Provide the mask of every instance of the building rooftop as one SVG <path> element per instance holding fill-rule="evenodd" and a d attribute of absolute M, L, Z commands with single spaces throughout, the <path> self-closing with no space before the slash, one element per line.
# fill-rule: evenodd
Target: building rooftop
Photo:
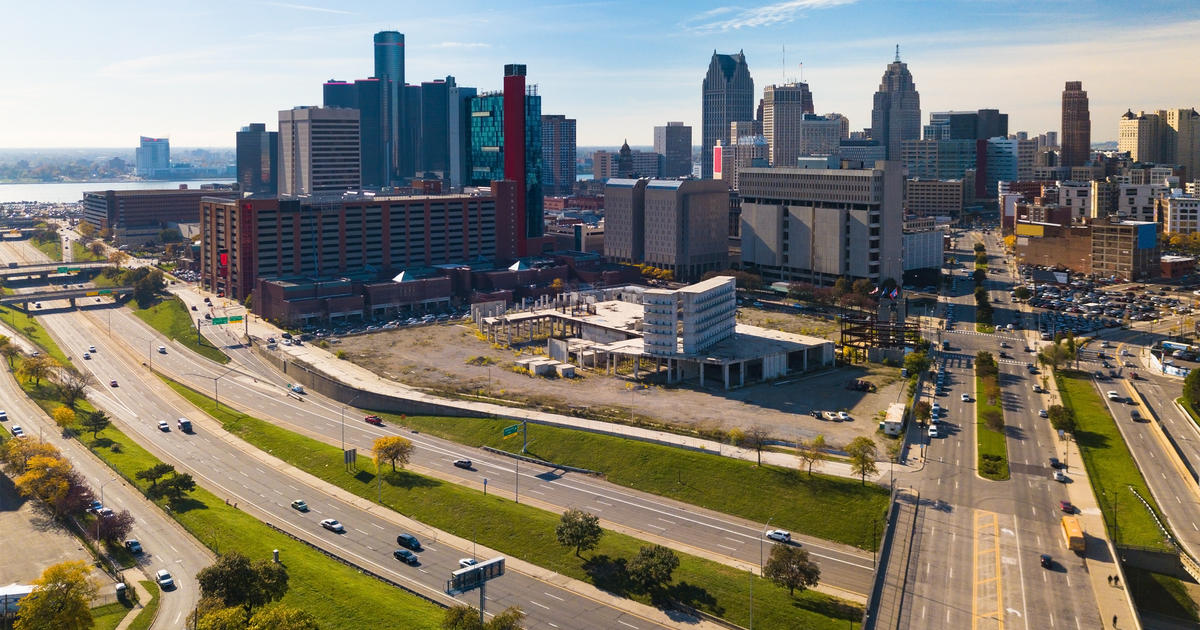
<path fill-rule="evenodd" d="M 1161 255 L 1160 261 L 1166 263 L 1180 263 L 1192 261 L 1195 261 L 1195 257 L 1174 255 Z"/>

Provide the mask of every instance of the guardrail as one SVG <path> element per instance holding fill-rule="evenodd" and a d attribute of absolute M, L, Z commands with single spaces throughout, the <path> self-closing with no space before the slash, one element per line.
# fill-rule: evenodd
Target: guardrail
<path fill-rule="evenodd" d="M 513 453 L 488 446 L 481 446 L 482 450 L 495 454 L 512 458 L 538 465 L 570 471 L 585 474 L 602 477 L 603 473 L 587 469 L 563 465 L 522 455 Z"/>

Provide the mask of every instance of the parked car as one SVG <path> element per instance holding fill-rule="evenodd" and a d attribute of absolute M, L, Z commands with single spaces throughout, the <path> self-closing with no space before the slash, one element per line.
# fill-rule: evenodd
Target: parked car
<path fill-rule="evenodd" d="M 293 500 L 290 505 L 294 509 L 301 512 L 308 512 L 309 508 L 307 504 L 304 500 Z"/>
<path fill-rule="evenodd" d="M 143 549 L 138 540 L 134 539 L 127 539 L 124 543 L 125 548 L 130 552 L 134 554 L 139 554 L 143 553 Z"/>
<path fill-rule="evenodd" d="M 18 425 L 13 425 L 10 430 L 13 436 L 16 437 L 21 438 L 25 437 L 25 433 L 22 427 Z"/>
<path fill-rule="evenodd" d="M 1064 473 L 1059 470 L 1055 470 L 1052 476 L 1054 480 L 1060 482 L 1065 483 L 1068 479 Z"/>
<path fill-rule="evenodd" d="M 344 533 L 345 530 L 343 525 L 336 519 L 323 519 L 320 523 L 323 528 L 338 533 Z"/>
<path fill-rule="evenodd" d="M 1064 468 L 1064 466 L 1058 458 L 1054 457 L 1049 457 L 1049 464 L 1052 469 L 1057 469 Z"/>
<path fill-rule="evenodd" d="M 2 410 L 0 410 L 0 421 L 5 421 L 8 419 L 6 411 Z"/>

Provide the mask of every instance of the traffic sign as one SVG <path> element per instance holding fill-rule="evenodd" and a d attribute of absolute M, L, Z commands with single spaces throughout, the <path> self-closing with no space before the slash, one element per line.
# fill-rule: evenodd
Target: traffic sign
<path fill-rule="evenodd" d="M 521 424 L 517 424 L 507 427 L 502 430 L 502 436 L 505 437 L 511 436 L 519 431 Z"/>
<path fill-rule="evenodd" d="M 447 583 L 446 592 L 453 594 L 458 594 L 475 588 L 492 579 L 502 576 L 505 571 L 505 558 L 502 556 L 484 561 L 474 565 L 458 569 L 453 572 L 451 579 Z"/>
<path fill-rule="evenodd" d="M 112 289 L 102 289 L 98 291 L 99 296 L 100 295 L 108 295 L 112 293 Z"/>
<path fill-rule="evenodd" d="M 243 315 L 235 315 L 233 316 L 229 316 L 228 319 L 230 323 L 235 323 L 242 322 L 243 320 Z"/>
<path fill-rule="evenodd" d="M 228 317 L 214 317 L 211 321 L 211 325 L 219 325 L 226 324 L 230 321 Z"/>

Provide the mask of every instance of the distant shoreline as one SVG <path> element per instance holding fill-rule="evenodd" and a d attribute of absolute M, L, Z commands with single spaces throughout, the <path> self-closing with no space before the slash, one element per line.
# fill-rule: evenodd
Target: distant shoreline
<path fill-rule="evenodd" d="M 66 184 L 81 184 L 130 183 L 178 182 L 185 181 L 194 181 L 209 182 L 229 179 L 220 177 L 213 178 L 182 179 L 175 178 L 160 180 L 139 180 L 117 179 L 95 179 L 73 180 L 56 180 L 52 181 L 34 180 L 0 180 L 0 185 L 43 185 Z"/>

